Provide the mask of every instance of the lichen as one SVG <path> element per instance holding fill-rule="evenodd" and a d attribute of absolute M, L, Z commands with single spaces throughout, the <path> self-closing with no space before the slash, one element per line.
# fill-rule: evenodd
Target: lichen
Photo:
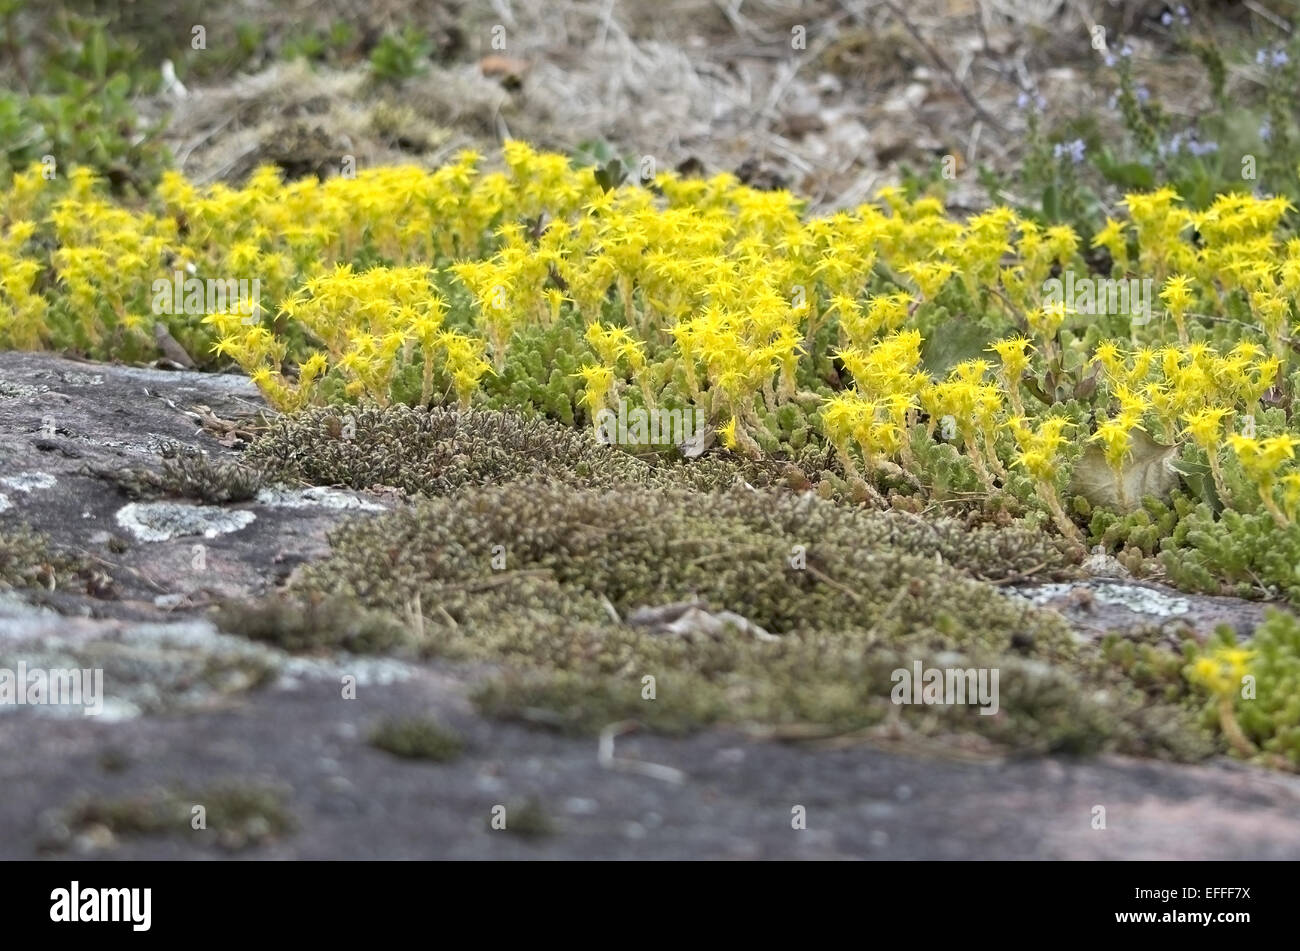
<path fill-rule="evenodd" d="M 132 502 L 119 509 L 115 517 L 117 524 L 139 541 L 152 542 L 166 541 L 177 537 L 196 536 L 211 538 L 238 531 L 246 527 L 256 519 L 256 513 L 245 509 L 225 509 L 214 506 L 199 506 L 176 502 Z"/>

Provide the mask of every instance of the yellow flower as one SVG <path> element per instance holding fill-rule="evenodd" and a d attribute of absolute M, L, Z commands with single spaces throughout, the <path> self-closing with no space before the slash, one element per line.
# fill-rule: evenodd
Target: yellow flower
<path fill-rule="evenodd" d="M 735 450 L 738 444 L 737 437 L 737 430 L 738 420 L 734 416 L 729 419 L 728 423 L 718 429 L 717 432 L 721 439 L 723 446 L 729 450 Z"/>
<path fill-rule="evenodd" d="M 1159 296 L 1174 317 L 1180 318 L 1186 313 L 1191 304 L 1193 296 L 1191 290 L 1191 278 L 1185 275 L 1176 275 L 1168 279 Z"/>

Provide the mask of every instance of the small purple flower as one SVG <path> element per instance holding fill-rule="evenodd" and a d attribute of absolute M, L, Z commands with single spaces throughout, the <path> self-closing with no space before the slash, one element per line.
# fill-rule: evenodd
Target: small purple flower
<path fill-rule="evenodd" d="M 1138 86 L 1135 91 L 1136 98 L 1139 103 L 1145 103 L 1149 100 L 1150 94 L 1146 86 Z"/>
<path fill-rule="evenodd" d="M 1127 43 L 1125 43 L 1120 50 L 1120 56 L 1124 58 L 1130 58 L 1133 54 L 1133 48 Z"/>
<path fill-rule="evenodd" d="M 1282 49 L 1272 49 L 1262 48 L 1257 51 L 1255 59 L 1256 64 L 1261 67 L 1279 69 L 1289 64 L 1290 60 L 1288 53 Z"/>
<path fill-rule="evenodd" d="M 1066 143 L 1056 143 L 1052 152 L 1055 158 L 1069 157 L 1072 163 L 1076 165 L 1082 163 L 1086 150 L 1086 146 L 1082 139 L 1076 139 Z"/>
<path fill-rule="evenodd" d="M 1173 15 L 1167 10 L 1160 16 L 1160 21 L 1163 26 L 1168 27 L 1172 25 L 1173 19 Z"/>
<path fill-rule="evenodd" d="M 1032 107 L 1040 112 L 1045 109 L 1047 104 L 1046 99 L 1040 94 L 1023 91 L 1018 94 L 1016 103 L 1018 109 L 1023 110 Z"/>
<path fill-rule="evenodd" d="M 1218 151 L 1218 144 L 1213 141 L 1202 143 L 1192 138 L 1187 144 L 1187 149 L 1189 153 L 1196 157 L 1201 157 Z"/>
<path fill-rule="evenodd" d="M 1267 143 L 1271 139 L 1272 133 L 1270 121 L 1266 120 L 1260 125 L 1258 132 L 1259 137 L 1262 142 Z"/>
<path fill-rule="evenodd" d="M 1104 55 L 1103 62 L 1107 68 L 1113 68 L 1116 64 L 1117 61 L 1115 56 L 1107 51 Z"/>

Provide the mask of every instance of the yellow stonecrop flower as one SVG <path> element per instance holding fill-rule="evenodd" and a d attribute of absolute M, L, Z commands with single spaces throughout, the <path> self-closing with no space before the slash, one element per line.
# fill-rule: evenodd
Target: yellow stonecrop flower
<path fill-rule="evenodd" d="M 1279 507 L 1273 495 L 1274 489 L 1285 477 L 1282 471 L 1284 466 L 1295 458 L 1295 448 L 1300 445 L 1300 439 L 1288 433 L 1264 438 L 1259 438 L 1238 434 L 1229 436 L 1228 441 L 1239 463 L 1249 479 L 1255 484 L 1262 504 L 1280 528 L 1288 528 L 1292 521 L 1290 516 Z"/>
<path fill-rule="evenodd" d="M 548 400 L 573 398 L 591 415 L 633 390 L 640 406 L 691 403 L 729 447 L 753 456 L 778 443 L 776 429 L 819 427 L 847 470 L 896 477 L 924 439 L 943 441 L 989 492 L 1002 491 L 1021 471 L 1039 484 L 1058 524 L 1065 520 L 1051 486 L 1061 484 L 1066 421 L 1056 408 L 1073 393 L 1097 419 L 1072 436 L 1099 445 L 1112 467 L 1124 466 L 1133 429 L 1205 452 L 1225 500 L 1220 455 L 1231 451 L 1275 518 L 1289 519 L 1300 506 L 1300 477 L 1290 456 L 1299 432 L 1224 439 L 1230 420 L 1258 415 L 1275 387 L 1285 395 L 1294 370 L 1289 334 L 1300 289 L 1300 238 L 1280 237 L 1287 201 L 1241 193 L 1219 195 L 1204 210 L 1188 210 L 1171 187 L 1129 196 L 1090 243 L 1109 252 L 1115 277 L 1153 277 L 1166 320 L 1128 324 L 1047 295 L 1044 281 L 1065 270 L 1086 273 L 1083 237 L 1067 226 L 1037 224 L 1002 206 L 954 221 L 936 196 L 884 188 L 875 202 L 815 217 L 789 192 L 748 189 L 730 174 L 695 180 L 660 172 L 649 189 L 633 182 L 609 188 L 567 158 L 510 140 L 498 159 L 465 150 L 440 168 L 371 168 L 327 179 L 290 181 L 275 167 L 257 168 L 243 185 L 199 185 L 169 171 L 152 199 L 127 208 L 107 198 L 105 183 L 84 168 L 51 182 L 38 164 L 19 172 L 0 194 L 0 347 L 109 348 L 131 361 L 157 356 L 152 324 L 162 322 L 195 353 L 223 366 L 233 360 L 283 410 L 337 398 L 473 405 L 523 387 L 514 361 L 527 362 L 543 333 L 569 341 Z M 160 312 L 159 302 L 188 297 L 153 291 L 155 282 L 225 282 L 257 278 L 257 300 L 211 305 L 202 292 L 178 312 Z M 947 358 L 944 335 L 961 320 L 980 323 L 989 359 Z"/>
<path fill-rule="evenodd" d="M 1231 695 L 1241 688 L 1243 678 L 1249 674 L 1249 662 L 1255 657 L 1255 651 L 1237 647 L 1218 647 L 1208 654 L 1204 654 L 1197 658 L 1193 664 L 1190 673 L 1192 679 L 1217 695 Z"/>

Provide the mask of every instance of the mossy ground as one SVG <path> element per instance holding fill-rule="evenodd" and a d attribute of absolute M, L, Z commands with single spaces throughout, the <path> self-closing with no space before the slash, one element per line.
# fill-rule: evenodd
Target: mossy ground
<path fill-rule="evenodd" d="M 134 498 L 151 498 L 170 497 L 192 499 L 209 504 L 236 503 L 253 499 L 264 483 L 263 474 L 256 468 L 233 462 L 214 461 L 209 454 L 195 448 L 173 444 L 162 448 L 162 471 L 156 472 L 148 469 L 130 468 L 105 474 L 128 496 Z"/>
<path fill-rule="evenodd" d="M 402 639 L 358 648 L 502 663 L 503 673 L 480 688 L 476 699 L 484 712 L 590 734 L 617 720 L 634 719 L 666 733 L 715 724 L 757 724 L 787 736 L 863 732 L 950 737 L 977 734 L 1002 750 L 1086 752 L 1108 749 L 1181 757 L 1201 756 L 1213 748 L 1197 725 L 1177 654 L 1146 680 L 1133 678 L 1101 648 L 1075 639 L 1060 617 L 1008 596 L 994 581 L 1069 576 L 1082 552 L 1029 524 L 1006 518 L 1005 525 L 866 508 L 793 490 L 787 472 L 763 480 L 764 471 L 733 460 L 642 459 L 557 423 L 506 413 L 361 407 L 350 411 L 316 409 L 282 421 L 251 450 L 252 461 L 275 478 L 352 486 L 397 485 L 411 496 L 411 505 L 386 515 L 351 522 L 333 536 L 331 557 L 301 568 L 273 600 L 241 609 L 244 617 L 262 615 L 264 631 L 290 630 L 296 647 L 341 646 L 330 625 L 293 618 L 299 609 L 319 619 L 321 601 L 351 602 L 368 615 L 402 620 Z M 1001 712 L 982 717 L 973 706 L 898 706 L 890 701 L 894 670 L 932 665 L 999 669 Z M 670 631 L 640 622 L 635 612 L 683 602 L 744 619 L 699 630 Z"/>
<path fill-rule="evenodd" d="M 285 650 L 301 652 L 316 650 L 342 649 L 358 653 L 379 653 L 399 649 L 410 640 L 409 631 L 389 613 L 366 609 L 349 600 L 324 593 L 313 593 L 306 596 L 292 599 L 273 595 L 254 601 L 231 600 L 224 603 L 216 613 L 216 622 L 225 631 L 272 644 Z"/>
<path fill-rule="evenodd" d="M 11 529 L 0 528 L 0 588 L 42 588 L 48 590 L 64 588 L 79 588 L 96 597 L 110 595 L 113 582 L 86 559 L 53 546 L 45 536 L 25 526 L 20 525 Z"/>
<path fill-rule="evenodd" d="M 531 798 L 520 803 L 507 806 L 505 816 L 505 825 L 500 830 L 525 839 L 532 840 L 539 839 L 554 834 L 557 826 L 537 799 Z M 498 830 L 489 819 L 489 829 Z"/>
<path fill-rule="evenodd" d="M 116 837 L 171 835 L 210 835 L 221 848 L 234 851 L 261 844 L 292 832 L 296 826 L 280 791 L 255 784 L 228 783 L 205 789 L 158 789 L 120 798 L 86 797 L 60 812 L 57 823 L 71 835 L 84 834 L 101 827 Z M 194 829 L 196 806 L 202 806 L 204 828 Z M 61 842 L 50 842 L 53 848 Z"/>
<path fill-rule="evenodd" d="M 386 719 L 376 727 L 370 737 L 370 745 L 402 758 L 438 762 L 447 762 L 458 758 L 464 750 L 464 741 L 460 736 L 434 720 L 426 717 Z"/>

